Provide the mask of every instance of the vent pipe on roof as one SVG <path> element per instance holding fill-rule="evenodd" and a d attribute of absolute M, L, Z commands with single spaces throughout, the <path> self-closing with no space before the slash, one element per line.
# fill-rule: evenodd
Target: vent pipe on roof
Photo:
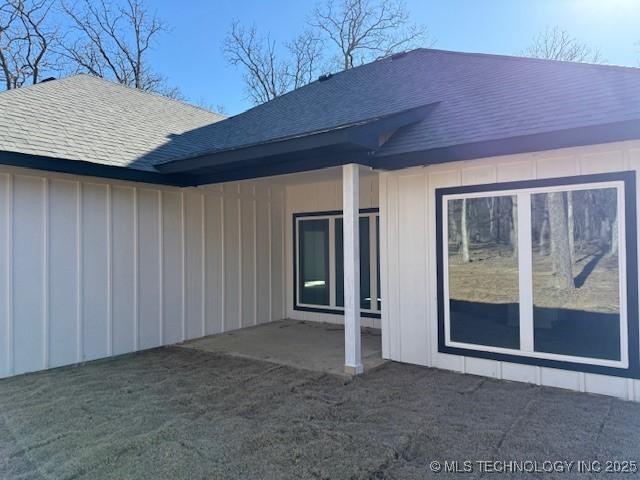
<path fill-rule="evenodd" d="M 401 52 L 391 55 L 391 59 L 394 60 L 400 59 L 401 58 L 407 55 L 407 51 L 402 51 L 404 52 Z"/>

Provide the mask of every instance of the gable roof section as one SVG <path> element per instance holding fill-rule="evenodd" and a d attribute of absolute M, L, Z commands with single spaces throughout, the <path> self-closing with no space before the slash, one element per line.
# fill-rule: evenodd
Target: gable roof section
<path fill-rule="evenodd" d="M 79 161 L 106 166 L 121 167 L 154 172 L 154 164 L 189 154 L 179 143 L 171 141 L 174 136 L 223 120 L 223 116 L 158 95 L 137 90 L 89 75 L 81 74 L 62 79 L 50 81 L 19 89 L 11 90 L 0 93 L 0 151 L 54 158 L 60 160 Z"/>

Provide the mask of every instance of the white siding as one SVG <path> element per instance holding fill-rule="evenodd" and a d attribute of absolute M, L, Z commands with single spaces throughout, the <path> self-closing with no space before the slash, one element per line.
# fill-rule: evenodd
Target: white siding
<path fill-rule="evenodd" d="M 293 309 L 293 251 L 292 236 L 293 214 L 298 213 L 342 210 L 342 179 L 290 185 L 286 186 L 286 215 L 285 222 L 286 252 L 285 256 L 286 268 L 286 308 L 288 318 L 311 321 L 317 321 L 333 323 L 343 323 L 343 315 L 338 315 L 299 311 Z M 377 175 L 361 176 L 360 187 L 360 209 L 379 207 L 378 198 L 378 179 Z M 361 317 L 361 325 L 380 328 L 380 319 Z"/>
<path fill-rule="evenodd" d="M 8 167 L 0 169 L 0 377 L 96 359 L 168 344 L 284 317 L 284 187 L 262 181 L 184 189 L 80 177 Z"/>
<path fill-rule="evenodd" d="M 445 354 L 437 352 L 437 315 L 435 217 L 435 189 L 443 187 L 596 173 L 640 169 L 640 142 L 621 143 L 460 162 L 381 173 L 380 180 L 382 294 L 383 298 L 383 357 L 391 359 L 485 376 L 533 383 L 609 395 L 640 401 L 640 381 L 621 378 Z"/>

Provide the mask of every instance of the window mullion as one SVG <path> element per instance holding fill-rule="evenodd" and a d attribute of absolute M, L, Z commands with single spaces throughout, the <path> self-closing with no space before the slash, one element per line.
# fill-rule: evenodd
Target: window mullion
<path fill-rule="evenodd" d="M 332 307 L 336 307 L 336 261 L 335 256 L 336 252 L 335 247 L 335 217 L 331 217 L 329 220 L 329 260 L 329 283 L 330 287 L 329 291 L 330 299 L 329 305 Z"/>
<path fill-rule="evenodd" d="M 521 192 L 517 194 L 517 232 L 519 297 L 520 341 L 520 350 L 528 352 L 534 352 L 533 294 L 532 259 L 532 230 L 531 207 L 531 193 Z"/>

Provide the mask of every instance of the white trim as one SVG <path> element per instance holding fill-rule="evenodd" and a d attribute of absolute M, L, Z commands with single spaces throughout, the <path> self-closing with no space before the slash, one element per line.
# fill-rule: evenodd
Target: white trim
<path fill-rule="evenodd" d="M 360 308 L 361 304 L 360 283 L 360 261 L 359 238 L 360 234 L 359 209 L 359 164 L 349 164 L 342 167 L 343 191 L 343 240 L 344 276 L 344 304 L 345 308 L 344 319 L 345 372 L 353 374 L 363 373 L 361 350 Z"/>
<path fill-rule="evenodd" d="M 450 347 L 535 358 L 619 368 L 628 368 L 628 326 L 626 298 L 626 251 L 624 189 L 624 181 L 609 181 L 577 184 L 546 186 L 517 189 L 474 192 L 446 195 L 442 196 L 442 210 L 443 280 L 445 345 Z M 615 187 L 617 193 L 619 282 L 619 316 L 620 360 L 610 360 L 534 351 L 533 340 L 533 304 L 531 226 L 531 195 L 538 193 L 597 190 Z M 520 325 L 520 349 L 514 349 L 452 341 L 450 327 L 448 240 L 448 201 L 453 200 L 476 198 L 501 197 L 518 196 L 518 242 Z M 522 207 L 525 203 L 528 207 L 524 213 Z"/>
<path fill-rule="evenodd" d="M 531 231 L 532 227 L 531 208 L 531 195 L 527 193 L 518 193 L 516 205 L 517 211 L 518 265 L 518 272 L 520 315 L 519 321 L 520 345 L 520 350 L 529 353 L 534 352 L 534 330 L 533 307 L 533 281 L 532 244 Z"/>

